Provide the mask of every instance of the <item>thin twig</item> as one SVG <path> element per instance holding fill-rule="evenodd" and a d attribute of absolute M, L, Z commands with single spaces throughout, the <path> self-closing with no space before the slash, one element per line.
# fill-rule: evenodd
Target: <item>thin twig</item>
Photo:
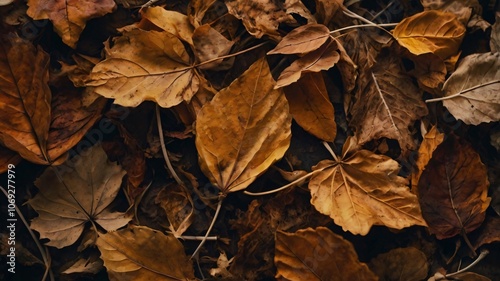
<path fill-rule="evenodd" d="M 177 238 L 184 240 L 197 241 L 202 241 L 204 239 L 208 241 L 216 241 L 220 238 L 217 236 L 210 236 L 206 237 L 202 236 L 182 236 L 182 235 Z"/>
<path fill-rule="evenodd" d="M 223 197 L 220 197 L 219 200 L 214 216 L 210 225 L 203 239 L 198 246 L 191 256 L 191 260 L 193 257 L 197 259 L 197 255 L 199 251 L 206 241 L 213 227 L 218 216 L 222 205 L 223 199 Z"/>
<path fill-rule="evenodd" d="M 366 24 L 354 25 L 341 28 L 331 31 L 330 30 L 330 34 L 332 34 L 336 32 L 340 32 L 346 30 L 357 28 L 370 27 L 375 27 L 379 28 L 384 27 L 392 27 L 397 25 L 399 23 L 386 23 L 384 24 Z M 388 31 L 386 30 L 382 28 L 384 31 Z"/>
<path fill-rule="evenodd" d="M 322 143 L 332 156 L 333 157 L 335 161 L 339 162 L 339 158 L 337 157 L 335 153 L 328 144 L 327 142 L 323 141 Z"/>
<path fill-rule="evenodd" d="M 160 141 L 163 155 L 168 168 L 172 176 L 179 185 L 184 186 L 183 182 L 182 181 L 175 171 L 170 161 L 167 150 L 165 145 L 162 126 L 160 113 L 160 109 L 158 104 L 156 104 L 156 115 L 158 131 L 160 137 Z"/>
<path fill-rule="evenodd" d="M 247 191 L 244 191 L 244 194 L 252 196 L 260 196 L 272 194 L 283 190 L 288 188 L 296 184 L 301 181 L 306 179 L 312 176 L 320 171 L 322 171 L 322 169 L 318 170 L 316 170 L 309 173 L 285 185 L 276 189 L 271 190 L 263 192 L 259 192 L 255 193 Z"/>
<path fill-rule="evenodd" d="M 480 253 L 476 260 L 466 267 L 458 271 L 453 273 L 447 274 L 444 276 L 447 278 L 454 276 L 467 271 L 477 264 L 479 262 L 486 256 L 490 253 L 489 252 L 487 249 L 483 249 Z"/>

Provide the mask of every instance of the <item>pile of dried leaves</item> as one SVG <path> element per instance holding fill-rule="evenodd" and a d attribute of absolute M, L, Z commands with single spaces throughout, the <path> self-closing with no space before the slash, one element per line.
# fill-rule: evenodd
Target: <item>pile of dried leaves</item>
<path fill-rule="evenodd" d="M 103 0 L 67 1 L 55 0 L 0 1 L 1 28 L 0 37 L 0 170 L 4 187 L 8 165 L 16 167 L 16 201 L 30 229 L 19 226 L 16 238 L 17 280 L 270 280 L 492 280 L 499 275 L 500 205 L 500 14 L 498 1 L 458 0 L 421 1 L 261 0 L 203 0 L 179 1 Z M 0 247 L 2 268 L 9 248 L 8 235 L 2 228 Z M 9 272 L 1 271 L 0 279 L 13 278 Z"/>

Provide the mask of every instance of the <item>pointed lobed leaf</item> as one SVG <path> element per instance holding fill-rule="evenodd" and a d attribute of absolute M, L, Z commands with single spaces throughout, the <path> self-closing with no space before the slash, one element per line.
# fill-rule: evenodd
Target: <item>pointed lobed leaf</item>
<path fill-rule="evenodd" d="M 275 54 L 302 54 L 310 52 L 316 50 L 326 42 L 330 36 L 330 32 L 328 28 L 324 25 L 320 24 L 308 24 L 297 28 L 288 33 L 278 44 L 274 49 L 268 52 L 268 55 Z"/>
<path fill-rule="evenodd" d="M 214 97 L 212 101 L 204 105 L 198 115 L 196 123 L 196 147 L 199 155 L 200 165 L 205 175 L 225 193 L 244 189 L 251 183 L 272 164 L 283 156 L 290 143 L 291 135 L 291 117 L 288 104 L 282 90 L 274 89 L 275 83 L 272 77 L 266 59 L 262 58 L 256 62 L 244 73 L 226 88 L 222 90 Z"/>

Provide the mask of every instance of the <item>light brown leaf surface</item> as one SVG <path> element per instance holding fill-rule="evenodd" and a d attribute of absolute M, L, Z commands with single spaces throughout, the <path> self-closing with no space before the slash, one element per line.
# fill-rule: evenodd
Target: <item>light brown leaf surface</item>
<path fill-rule="evenodd" d="M 371 260 L 368 267 L 382 280 L 391 281 L 416 281 L 425 280 L 428 274 L 429 269 L 429 265 L 427 261 L 427 258 L 424 253 L 417 249 L 412 247 L 406 248 L 397 248 L 385 253 L 379 255 Z"/>
<path fill-rule="evenodd" d="M 304 280 L 313 281 L 328 280 L 335 281 L 362 280 L 366 281 L 373 280 L 378 280 L 375 274 L 371 272 L 366 264 L 359 262 L 357 254 L 352 244 L 341 236 L 334 233 L 326 227 L 319 227 L 315 229 L 310 228 L 298 230 L 296 233 L 289 233 L 281 231 L 276 232 L 275 256 L 274 261 L 277 268 L 276 278 L 279 280 L 286 280 L 295 281 Z"/>
<path fill-rule="evenodd" d="M 443 104 L 455 118 L 459 119 L 470 125 L 477 125 L 484 122 L 494 122 L 500 120 L 500 53 L 493 53 L 473 54 L 464 58 L 456 70 L 446 81 L 443 87 L 445 94 Z"/>
<path fill-rule="evenodd" d="M 418 153 L 418 157 L 416 163 L 416 169 L 413 173 L 411 178 L 412 188 L 412 193 L 417 193 L 418 182 L 420 177 L 426 166 L 430 160 L 435 149 L 443 142 L 445 134 L 439 132 L 436 126 L 433 126 L 425 136 L 419 148 Z"/>
<path fill-rule="evenodd" d="M 194 29 L 192 25 L 191 25 L 187 16 L 175 11 L 167 10 L 158 6 L 153 7 L 146 7 L 140 10 L 143 22 L 145 19 L 159 28 L 176 36 L 180 39 L 192 45 L 194 44 L 192 40 Z M 139 23 L 139 27 L 143 23 Z"/>
<path fill-rule="evenodd" d="M 491 198 L 487 197 L 488 185 L 489 185 L 487 171 L 478 154 L 470 144 L 452 134 L 443 142 L 436 149 L 421 176 L 418 185 L 418 195 L 423 215 L 431 232 L 435 234 L 438 239 L 443 239 L 470 232 L 480 226 L 484 219 L 486 209 L 489 205 Z"/>
<path fill-rule="evenodd" d="M 495 23 L 492 25 L 490 39 L 490 46 L 491 52 L 500 52 L 500 11 L 495 14 Z"/>
<path fill-rule="evenodd" d="M 419 13 L 404 19 L 394 28 L 393 35 L 401 46 L 406 47 L 412 54 L 419 55 L 427 53 L 432 53 L 438 56 L 443 60 L 453 55 L 457 54 L 466 30 L 463 24 L 459 22 L 454 14 L 441 12 L 439 11 L 431 10 Z"/>
<path fill-rule="evenodd" d="M 316 50 L 326 42 L 330 36 L 330 32 L 328 28 L 324 25 L 320 24 L 307 24 L 309 25 L 304 25 L 297 28 L 288 33 L 279 43 L 274 49 L 268 52 L 268 55 L 275 54 L 304 54 Z"/>
<path fill-rule="evenodd" d="M 108 273 L 108 277 L 113 281 L 121 281 L 178 280 L 195 280 L 194 272 L 192 267 L 192 263 L 185 254 L 183 245 L 172 235 L 166 235 L 156 230 L 143 226 L 132 226 L 115 232 L 109 232 L 98 237 L 97 244 Z"/>
<path fill-rule="evenodd" d="M 321 171 L 312 177 L 308 186 L 312 196 L 311 202 L 319 212 L 331 217 L 337 225 L 342 226 L 343 230 L 356 234 L 367 235 L 372 225 L 384 225 L 390 228 L 400 229 L 414 225 L 425 225 L 420 209 L 416 195 L 411 193 L 404 178 L 398 176 L 399 166 L 397 162 L 384 155 L 378 155 L 366 150 L 358 150 L 354 148 L 357 144 L 355 138 L 347 138 L 342 154 L 338 160 L 322 160 L 312 169 Z"/>
<path fill-rule="evenodd" d="M 220 57 L 224 56 L 229 54 L 234 42 L 227 39 L 216 30 L 207 24 L 198 27 L 194 30 L 192 41 L 193 39 L 194 51 L 195 55 L 199 62 L 203 62 Z M 210 69 L 216 67 L 222 63 L 222 59 L 210 63 L 198 66 L 199 69 Z"/>
<path fill-rule="evenodd" d="M 75 48 L 81 33 L 85 27 L 87 21 L 93 18 L 101 17 L 115 10 L 116 6 L 115 2 L 112 0 L 29 0 L 28 3 L 29 8 L 26 14 L 36 20 L 48 19 L 53 23 L 55 31 L 62 39 L 64 43 L 73 48 Z"/>
<path fill-rule="evenodd" d="M 466 25 L 470 18 L 472 14 L 482 14 L 482 8 L 478 0 L 462 0 L 458 1 L 454 0 L 421 0 L 421 3 L 425 10 L 438 10 L 444 12 L 452 13 L 456 15 L 459 20 L 465 25 Z"/>
<path fill-rule="evenodd" d="M 335 138 L 337 129 L 334 117 L 334 108 L 329 98 L 324 79 L 321 73 L 307 73 L 298 82 L 283 88 L 290 107 L 290 112 L 295 121 L 305 130 L 315 136 L 325 141 L 332 142 Z"/>
<path fill-rule="evenodd" d="M 199 155 L 201 168 L 204 173 L 222 192 L 226 193 L 244 189 L 250 184 L 272 164 L 283 156 L 290 143 L 291 133 L 291 118 L 288 103 L 281 89 L 274 89 L 275 83 L 272 77 L 266 59 L 262 58 L 257 61 L 244 73 L 226 88 L 222 90 L 214 97 L 212 101 L 204 105 L 198 115 L 196 123 L 196 147 Z"/>
<path fill-rule="evenodd" d="M 38 212 L 39 216 L 32 221 L 31 228 L 39 232 L 41 238 L 46 238 L 50 240 L 46 245 L 62 248 L 73 244 L 81 235 L 87 222 L 92 220 L 108 231 L 114 230 L 127 224 L 130 219 L 125 213 L 112 212 L 107 208 L 115 198 L 118 193 L 122 179 L 125 173 L 119 165 L 109 162 L 106 155 L 100 146 L 94 146 L 58 167 L 50 167 L 34 182 L 40 192 L 27 202 Z"/>
<path fill-rule="evenodd" d="M 189 101 L 198 89 L 198 79 L 196 73 L 189 65 L 189 57 L 181 41 L 174 35 L 168 32 L 148 31 L 137 29 L 124 31 L 122 36 L 115 38 L 113 47 L 106 46 L 106 59 L 95 66 L 92 71 L 87 82 L 87 86 L 94 86 L 94 91 L 102 96 L 115 99 L 115 103 L 124 106 L 134 107 L 146 100 L 156 101 L 161 107 L 171 107 L 177 105 L 183 101 Z"/>

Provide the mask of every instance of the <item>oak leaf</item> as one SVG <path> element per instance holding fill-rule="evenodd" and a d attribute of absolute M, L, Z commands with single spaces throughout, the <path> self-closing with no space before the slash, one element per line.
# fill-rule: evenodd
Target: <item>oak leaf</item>
<path fill-rule="evenodd" d="M 193 68 L 189 66 L 189 57 L 181 41 L 174 35 L 168 32 L 148 31 L 137 29 L 124 31 L 122 36 L 115 38 L 113 48 L 106 44 L 106 59 L 95 66 L 92 71 L 87 82 L 87 86 L 94 86 L 94 91 L 107 98 L 113 98 L 118 105 L 135 107 L 145 100 L 153 100 L 163 107 L 171 107 L 177 105 L 183 101 L 189 101 L 198 89 L 198 78 Z"/>
<path fill-rule="evenodd" d="M 286 35 L 282 39 L 274 49 L 268 52 L 268 55 L 275 54 L 303 54 L 308 53 L 317 49 L 321 46 L 328 40 L 330 36 L 330 32 L 328 28 L 324 25 L 320 24 L 309 24 L 307 25 L 301 26 L 293 30 Z"/>
<path fill-rule="evenodd" d="M 412 174 L 411 180 L 412 186 L 412 192 L 417 193 L 418 182 L 420 177 L 426 166 L 430 160 L 435 149 L 443 142 L 445 134 L 439 132 L 436 126 L 433 126 L 425 135 L 423 140 L 418 150 L 418 157 L 416 163 L 416 170 Z"/>
<path fill-rule="evenodd" d="M 288 104 L 282 90 L 274 89 L 275 83 L 272 77 L 266 59 L 262 58 L 250 66 L 250 68 L 226 88 L 221 90 L 210 102 L 204 105 L 198 115 L 196 123 L 196 147 L 199 155 L 201 168 L 205 175 L 224 193 L 232 192 L 244 189 L 249 185 L 272 164 L 283 156 L 290 143 L 291 135 L 291 117 Z"/>
<path fill-rule="evenodd" d="M 417 249 L 412 247 L 406 248 L 397 248 L 385 253 L 379 255 L 371 260 L 368 267 L 382 280 L 393 281 L 405 280 L 406 281 L 416 281 L 425 280 L 428 274 L 429 269 L 429 265 L 427 261 L 427 258 L 424 253 Z"/>
<path fill-rule="evenodd" d="M 443 104 L 455 118 L 462 120 L 465 124 L 477 125 L 484 122 L 500 121 L 500 53 L 493 53 L 473 54 L 464 58 L 459 65 L 456 70 L 446 81 L 443 87 L 445 94 L 443 98 Z"/>
<path fill-rule="evenodd" d="M 343 230 L 356 234 L 367 235 L 372 225 L 384 225 L 390 228 L 400 229 L 414 225 L 425 225 L 416 195 L 412 194 L 408 188 L 406 179 L 398 176 L 399 166 L 397 162 L 384 155 L 378 155 L 366 150 L 356 150 L 356 139 L 351 137 L 346 140 L 341 156 L 334 160 L 323 160 L 313 167 L 313 171 L 318 171 L 312 177 L 308 186 L 312 196 L 311 202 L 319 212 L 331 217 L 337 225 L 342 226 Z"/>
<path fill-rule="evenodd" d="M 277 270 L 276 278 L 279 280 L 336 280 L 340 281 L 345 280 L 378 280 L 375 274 L 371 272 L 366 264 L 359 262 L 358 257 L 352 244 L 341 236 L 334 233 L 326 227 L 319 227 L 315 229 L 310 228 L 298 230 L 296 233 L 289 233 L 281 231 L 276 232 L 275 258 L 274 259 Z"/>
<path fill-rule="evenodd" d="M 62 39 L 64 43 L 73 48 L 75 48 L 80 35 L 85 27 L 87 21 L 93 18 L 101 17 L 114 11 L 116 5 L 113 0 L 29 0 L 28 3 L 29 8 L 26 14 L 35 20 L 49 19 L 53 24 L 56 32 Z"/>
<path fill-rule="evenodd" d="M 427 53 L 432 53 L 438 56 L 443 60 L 453 55 L 457 54 L 466 30 L 463 24 L 459 22 L 454 14 L 441 12 L 439 11 L 431 10 L 419 13 L 404 19 L 394 28 L 393 35 L 401 46 L 406 47 L 412 54 L 419 55 Z"/>
<path fill-rule="evenodd" d="M 38 212 L 39 216 L 32 221 L 31 228 L 39 232 L 41 237 L 50 239 L 47 245 L 62 248 L 73 244 L 81 235 L 87 222 L 93 221 L 108 231 L 119 229 L 130 221 L 130 217 L 123 213 L 110 211 L 108 207 L 113 201 L 118 193 L 125 171 L 118 165 L 107 161 L 107 157 L 100 146 L 94 146 L 59 167 L 49 167 L 35 182 L 40 192 L 27 202 Z"/>
<path fill-rule="evenodd" d="M 443 239 L 470 232 L 480 226 L 485 217 L 485 212 L 491 200 L 487 195 L 489 185 L 487 171 L 478 154 L 470 144 L 452 134 L 434 150 L 431 158 L 421 176 L 418 185 L 418 195 L 423 215 L 431 232 L 435 234 L 438 239 Z"/>
<path fill-rule="evenodd" d="M 118 280 L 122 281 L 133 280 L 143 281 L 150 280 L 195 280 L 192 264 L 186 255 L 182 244 L 172 235 L 166 235 L 156 230 L 143 226 L 132 226 L 121 230 L 100 235 L 96 243 L 98 247 L 109 277 L 111 281 Z"/>

